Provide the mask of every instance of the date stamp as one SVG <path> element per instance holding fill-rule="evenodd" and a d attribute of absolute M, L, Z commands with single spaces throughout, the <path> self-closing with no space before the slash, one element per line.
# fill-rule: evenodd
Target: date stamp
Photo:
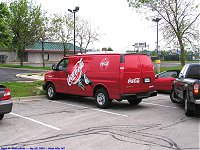
<path fill-rule="evenodd" d="M 0 150 L 66 150 L 65 147 L 0 147 Z"/>

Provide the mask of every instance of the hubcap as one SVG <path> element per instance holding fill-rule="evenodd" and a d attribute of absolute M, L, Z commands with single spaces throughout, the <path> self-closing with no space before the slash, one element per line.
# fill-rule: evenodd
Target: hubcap
<path fill-rule="evenodd" d="M 97 101 L 99 105 L 103 105 L 105 102 L 105 97 L 103 93 L 99 93 L 97 96 Z"/>
<path fill-rule="evenodd" d="M 49 87 L 48 89 L 48 93 L 49 97 L 52 97 L 54 93 L 54 91 L 52 87 Z"/>

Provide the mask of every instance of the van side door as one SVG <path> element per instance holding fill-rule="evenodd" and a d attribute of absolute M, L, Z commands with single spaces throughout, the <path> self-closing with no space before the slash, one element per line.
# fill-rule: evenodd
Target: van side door
<path fill-rule="evenodd" d="M 67 85 L 66 74 L 68 68 L 68 64 L 69 58 L 64 58 L 57 64 L 56 69 L 56 71 L 54 79 L 54 83 L 56 88 L 56 91 L 59 93 L 68 93 Z"/>

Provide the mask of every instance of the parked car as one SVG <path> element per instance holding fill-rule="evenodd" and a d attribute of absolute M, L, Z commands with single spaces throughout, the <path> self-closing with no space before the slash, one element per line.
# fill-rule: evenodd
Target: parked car
<path fill-rule="evenodd" d="M 149 56 L 144 54 L 131 54 L 109 53 L 97 53 L 93 54 L 82 54 L 73 56 L 65 57 L 56 65 L 52 66 L 53 71 L 46 73 L 44 82 L 43 89 L 47 91 L 47 95 L 48 99 L 55 99 L 58 93 L 70 94 L 84 96 L 94 97 L 97 107 L 102 108 L 107 108 L 110 104 L 113 99 L 120 101 L 126 99 L 131 105 L 136 105 L 140 103 L 142 99 L 157 95 L 154 86 L 154 82 L 155 76 L 152 62 Z"/>
<path fill-rule="evenodd" d="M 178 76 L 180 72 L 180 70 L 167 70 L 169 71 L 165 71 L 160 73 L 155 76 L 155 89 L 158 91 L 164 91 L 168 92 L 171 91 L 172 87 L 172 85 L 174 81 Z"/>
<path fill-rule="evenodd" d="M 184 66 L 180 73 L 178 78 L 174 81 L 173 87 L 170 93 L 170 97 L 172 102 L 175 103 L 184 103 L 185 105 L 185 115 L 188 116 L 192 116 L 199 107 L 196 106 L 200 106 L 200 64 L 198 63 L 194 64 L 188 64 Z"/>
<path fill-rule="evenodd" d="M 4 85 L 0 85 L 0 120 L 2 120 L 4 116 L 4 114 L 10 113 L 12 110 L 12 106 L 11 93 L 10 89 L 5 87 Z"/>

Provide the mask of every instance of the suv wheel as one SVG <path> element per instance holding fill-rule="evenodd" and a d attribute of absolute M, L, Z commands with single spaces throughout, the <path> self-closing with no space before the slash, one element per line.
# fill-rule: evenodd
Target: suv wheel
<path fill-rule="evenodd" d="M 193 110 L 189 110 L 189 108 L 191 104 L 188 100 L 187 94 L 185 97 L 185 107 L 184 105 L 185 115 L 188 116 L 193 116 L 194 112 Z"/>
<path fill-rule="evenodd" d="M 4 116 L 4 114 L 0 114 L 0 120 L 2 120 Z"/>
<path fill-rule="evenodd" d="M 55 99 L 57 94 L 55 90 L 55 88 L 53 84 L 49 84 L 47 87 L 47 91 L 46 89 L 47 93 L 47 98 L 51 100 L 54 100 Z"/>
<path fill-rule="evenodd" d="M 173 103 L 178 103 L 175 99 L 176 95 L 173 87 L 172 90 L 170 92 L 170 98 Z"/>
<path fill-rule="evenodd" d="M 111 102 L 111 101 L 108 96 L 107 92 L 103 89 L 100 89 L 96 91 L 95 94 L 95 102 L 97 107 L 102 108 L 108 108 L 110 106 Z"/>
<path fill-rule="evenodd" d="M 143 100 L 140 98 L 136 99 L 128 99 L 126 100 L 130 103 L 129 104 L 133 105 L 137 105 Z"/>

